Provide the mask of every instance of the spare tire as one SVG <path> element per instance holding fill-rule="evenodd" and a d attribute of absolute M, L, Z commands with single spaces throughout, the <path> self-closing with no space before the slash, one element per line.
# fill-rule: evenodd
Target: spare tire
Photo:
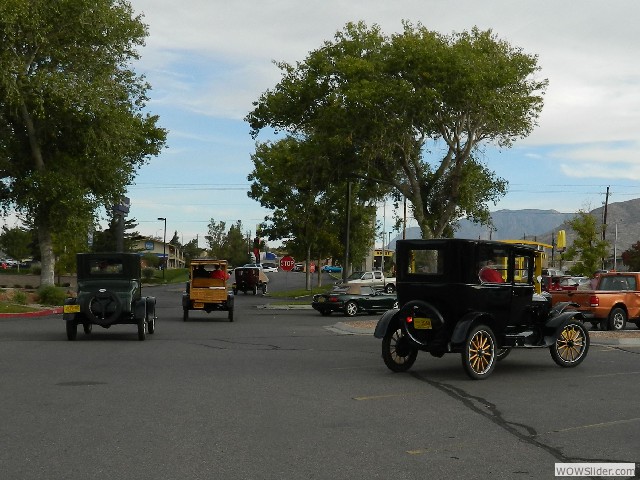
<path fill-rule="evenodd" d="M 101 325 L 108 325 L 118 320 L 122 312 L 122 305 L 117 295 L 113 292 L 108 291 L 104 289 L 100 289 L 89 296 L 86 305 L 86 313 L 93 323 Z"/>

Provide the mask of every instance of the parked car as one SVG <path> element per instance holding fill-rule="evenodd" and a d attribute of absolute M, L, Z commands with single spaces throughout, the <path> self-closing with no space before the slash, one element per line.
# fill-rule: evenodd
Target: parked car
<path fill-rule="evenodd" d="M 385 365 L 394 372 L 406 371 L 413 365 L 419 351 L 429 352 L 433 357 L 440 357 L 447 353 L 460 354 L 465 373 L 475 380 L 487 378 L 494 370 L 497 362 L 517 348 L 547 348 L 554 362 L 561 367 L 575 367 L 585 359 L 590 345 L 589 333 L 583 323 L 583 314 L 572 309 L 568 302 L 551 307 L 550 295 L 537 293 L 535 279 L 540 275 L 541 252 L 529 246 L 506 242 L 456 239 L 435 239 L 431 240 L 398 240 L 396 246 L 398 308 L 384 313 L 377 324 L 374 335 L 382 340 L 382 355 Z M 477 272 L 490 260 L 501 266 L 504 276 L 500 282 L 482 283 Z"/>
<path fill-rule="evenodd" d="M 342 268 L 341 266 L 331 265 L 325 265 L 322 267 L 322 271 L 324 272 L 333 273 L 340 273 L 342 272 Z"/>
<path fill-rule="evenodd" d="M 156 301 L 155 297 L 142 296 L 142 289 L 140 256 L 136 253 L 81 253 L 76 255 L 77 261 L 77 293 L 75 297 L 67 298 L 63 306 L 63 321 L 65 319 L 67 339 L 71 341 L 76 339 L 78 325 L 82 325 L 85 334 L 91 334 L 93 324 L 107 329 L 116 324 L 132 324 L 137 326 L 138 340 L 145 340 L 147 333 L 153 334 L 155 330 L 155 311 Z"/>
<path fill-rule="evenodd" d="M 279 270 L 277 264 L 273 263 L 266 263 L 266 262 L 262 264 L 262 268 L 265 273 L 274 272 L 278 272 Z"/>
<path fill-rule="evenodd" d="M 325 316 L 329 315 L 333 312 L 342 312 L 345 316 L 352 317 L 359 313 L 363 312 L 372 313 L 389 310 L 398 307 L 397 298 L 395 294 L 388 294 L 367 285 L 360 285 L 352 284 L 350 285 L 336 285 L 329 293 L 323 294 L 317 294 L 313 296 L 312 307 Z"/>

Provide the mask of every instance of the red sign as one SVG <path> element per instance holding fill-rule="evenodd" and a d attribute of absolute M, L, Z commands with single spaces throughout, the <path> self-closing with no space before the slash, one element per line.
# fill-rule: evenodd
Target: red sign
<path fill-rule="evenodd" d="M 289 256 L 284 256 L 286 257 L 281 258 L 279 264 L 280 264 L 280 268 L 285 271 L 290 271 L 294 268 L 295 262 L 294 258 Z"/>

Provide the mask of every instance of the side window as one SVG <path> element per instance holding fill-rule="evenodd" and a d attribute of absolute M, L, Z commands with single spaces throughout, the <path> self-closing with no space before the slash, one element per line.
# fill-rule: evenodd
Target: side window
<path fill-rule="evenodd" d="M 637 291 L 637 287 L 636 278 L 635 276 L 634 276 L 627 277 L 627 278 L 629 290 Z"/>
<path fill-rule="evenodd" d="M 373 278 L 372 274 L 368 272 L 369 273 L 365 273 L 365 276 L 364 274 L 363 280 L 372 280 Z"/>
<path fill-rule="evenodd" d="M 476 266 L 477 276 L 482 283 L 501 283 L 509 281 L 508 271 L 509 259 L 509 253 L 507 249 L 487 245 L 483 245 L 479 247 L 478 256 L 478 262 Z"/>
<path fill-rule="evenodd" d="M 382 279 L 382 273 L 377 271 L 375 273 L 374 271 L 375 279 Z"/>
<path fill-rule="evenodd" d="M 413 274 L 425 274 L 440 275 L 444 274 L 444 252 L 437 249 L 428 249 L 426 250 L 414 250 L 410 251 L 409 260 L 406 273 Z"/>
<path fill-rule="evenodd" d="M 533 282 L 532 274 L 533 270 L 532 259 L 528 256 L 521 256 L 515 255 L 514 275 L 513 280 L 515 283 L 519 283 L 532 284 Z"/>

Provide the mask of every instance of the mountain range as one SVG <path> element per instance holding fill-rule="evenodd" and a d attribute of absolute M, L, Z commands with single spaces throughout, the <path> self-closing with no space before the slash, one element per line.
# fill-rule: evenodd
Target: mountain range
<path fill-rule="evenodd" d="M 460 228 L 456 231 L 455 238 L 461 238 L 503 240 L 508 239 L 519 239 L 536 240 L 544 243 L 553 244 L 559 230 L 566 230 L 567 245 L 571 245 L 575 237 L 575 233 L 566 223 L 575 216 L 575 213 L 563 213 L 553 210 L 524 209 L 522 210 L 499 210 L 491 213 L 493 225 L 493 229 L 473 223 L 465 219 L 460 220 Z M 607 213 L 605 238 L 616 251 L 617 256 L 640 240 L 640 198 L 627 201 L 607 204 Z M 589 211 L 597 218 L 600 228 L 603 222 L 605 206 Z M 412 227 L 406 230 L 406 238 L 421 238 L 420 228 Z M 395 240 L 402 238 L 401 235 L 395 238 L 388 247 L 395 250 Z"/>

